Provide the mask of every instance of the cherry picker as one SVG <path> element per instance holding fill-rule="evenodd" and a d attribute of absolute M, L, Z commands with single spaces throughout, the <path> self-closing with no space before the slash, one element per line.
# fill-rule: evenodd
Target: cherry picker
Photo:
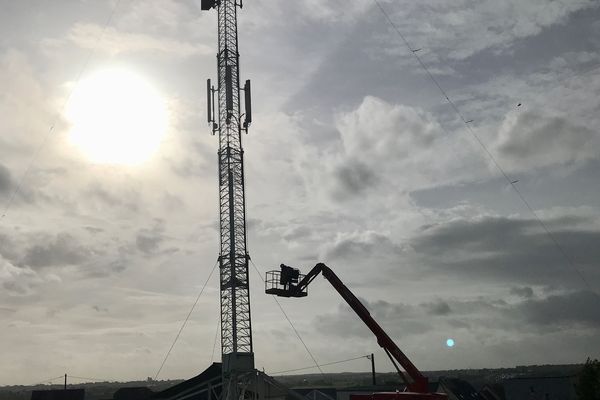
<path fill-rule="evenodd" d="M 298 269 L 281 264 L 279 271 L 268 271 L 265 282 L 265 293 L 285 297 L 306 297 L 308 293 L 308 285 L 321 273 L 367 326 L 375 336 L 380 347 L 385 351 L 401 378 L 407 384 L 404 392 L 381 392 L 368 395 L 351 395 L 351 400 L 447 400 L 447 395 L 443 393 L 433 393 L 429 391 L 427 378 L 422 374 L 374 319 L 366 308 L 354 294 L 349 290 L 332 270 L 323 263 L 318 263 L 307 275 L 301 275 Z M 402 372 L 398 364 L 405 370 L 410 380 Z"/>

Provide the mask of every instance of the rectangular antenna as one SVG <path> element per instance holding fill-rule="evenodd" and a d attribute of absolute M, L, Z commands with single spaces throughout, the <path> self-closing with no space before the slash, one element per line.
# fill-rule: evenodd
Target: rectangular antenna
<path fill-rule="evenodd" d="M 250 80 L 246 80 L 244 87 L 245 101 L 245 122 L 244 124 L 246 128 L 249 126 L 252 121 L 252 115 L 251 94 L 251 85 Z"/>
<path fill-rule="evenodd" d="M 215 7 L 216 3 L 216 0 L 201 0 L 201 10 L 210 10 L 210 9 Z"/>
<path fill-rule="evenodd" d="M 211 79 L 207 79 L 207 119 L 209 124 L 213 121 L 212 110 L 212 96 Z"/>
<path fill-rule="evenodd" d="M 228 113 L 229 114 L 233 112 L 233 96 L 232 73 L 232 67 L 228 64 L 225 69 L 225 73 L 226 105 L 226 109 Z"/>

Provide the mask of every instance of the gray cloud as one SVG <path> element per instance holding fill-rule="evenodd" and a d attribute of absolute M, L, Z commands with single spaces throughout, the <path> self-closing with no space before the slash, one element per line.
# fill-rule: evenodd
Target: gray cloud
<path fill-rule="evenodd" d="M 591 158 L 598 158 L 598 152 L 594 150 L 600 145 L 600 135 L 598 131 L 573 122 L 566 116 L 545 116 L 534 112 L 526 111 L 515 115 L 510 115 L 502 125 L 496 147 L 504 161 L 503 163 L 509 170 L 535 168 L 574 161 L 581 161 Z"/>
<path fill-rule="evenodd" d="M 326 258 L 354 259 L 358 256 L 364 258 L 383 256 L 390 257 L 401 254 L 404 250 L 387 236 L 373 231 L 364 231 L 338 235 L 334 243 L 327 248 L 325 254 Z"/>
<path fill-rule="evenodd" d="M 381 300 L 371 302 L 361 299 L 362 302 L 376 321 L 390 334 L 396 337 L 404 337 L 408 335 L 416 335 L 426 333 L 434 328 L 434 323 L 420 315 L 421 307 L 400 303 L 394 304 Z M 363 338 L 369 338 L 374 336 L 347 305 L 340 305 L 335 313 L 320 315 L 315 318 L 314 323 L 317 329 L 324 334 L 346 338 L 358 337 Z"/>
<path fill-rule="evenodd" d="M 507 329 L 527 331 L 545 330 L 551 327 L 557 330 L 568 330 L 573 328 L 575 324 L 592 328 L 600 328 L 600 299 L 597 294 L 589 291 L 572 291 L 549 295 L 545 298 L 533 299 L 525 299 L 517 303 L 509 304 L 495 304 L 490 301 L 482 303 L 481 315 L 488 314 L 492 318 L 497 318 L 504 321 L 503 325 Z"/>
<path fill-rule="evenodd" d="M 11 196 L 13 203 L 19 203 L 23 201 L 31 204 L 35 198 L 36 194 L 31 191 L 26 182 L 22 182 L 20 187 L 10 169 L 0 163 L 0 199 L 8 200 Z M 1 206 L 6 206 L 7 202 L 3 202 Z"/>
<path fill-rule="evenodd" d="M 540 325 L 568 325 L 573 323 L 577 323 L 600 328 L 600 296 L 596 293 L 588 291 L 581 291 L 559 295 L 552 295 L 540 300 L 528 300 L 518 306 L 518 310 L 521 312 L 528 323 Z"/>
<path fill-rule="evenodd" d="M 178 210 L 182 210 L 186 208 L 186 205 L 182 198 L 178 197 L 167 192 L 163 195 L 162 202 L 166 210 L 170 212 Z"/>
<path fill-rule="evenodd" d="M 448 303 L 444 301 L 441 300 L 437 300 L 437 301 L 429 303 L 425 303 L 420 306 L 424 307 L 426 309 L 428 313 L 435 315 L 447 315 L 451 313 L 451 309 Z"/>
<path fill-rule="evenodd" d="M 572 266 L 550 238 L 542 229 L 536 220 L 501 217 L 483 217 L 475 220 L 459 219 L 446 223 L 424 228 L 411 242 L 418 256 L 424 257 L 432 269 L 443 274 L 463 278 L 490 281 L 499 279 L 508 282 L 574 286 L 579 286 L 583 283 L 577 279 Z M 600 231 L 579 227 L 575 223 L 579 221 L 579 217 L 570 217 L 548 219 L 546 223 L 553 231 L 553 236 L 568 254 L 575 255 L 575 266 L 592 282 L 596 282 L 600 277 L 596 268 L 600 253 L 600 249 L 593 244 L 600 242 Z"/>
<path fill-rule="evenodd" d="M 520 297 L 527 298 L 527 299 L 533 297 L 534 293 L 532 288 L 527 286 L 525 287 L 514 287 L 510 289 L 510 293 Z"/>
<path fill-rule="evenodd" d="M 291 229 L 288 229 L 283 235 L 284 240 L 289 241 L 287 242 L 295 241 L 299 239 L 304 238 L 310 235 L 312 231 L 306 226 L 298 226 Z"/>
<path fill-rule="evenodd" d="M 487 49 L 492 49 L 498 52 L 505 52 L 516 42 L 521 39 L 538 35 L 545 29 L 562 22 L 577 11 L 598 6 L 591 0 L 580 0 L 576 1 L 564 0 L 557 1 L 550 6 L 542 0 L 536 0 L 525 3 L 521 2 L 513 2 L 500 4 L 489 0 L 467 5 L 466 2 L 443 4 L 432 1 L 416 4 L 408 2 L 394 2 L 394 5 L 386 5 L 388 10 L 400 30 L 405 33 L 410 41 L 421 44 L 429 44 L 432 52 L 445 60 L 463 60 Z M 422 23 L 421 17 L 429 16 L 428 24 Z"/>
<path fill-rule="evenodd" d="M 167 161 L 173 173 L 184 178 L 205 177 L 209 177 L 211 168 L 216 159 L 214 155 L 213 147 L 205 140 L 192 140 L 188 143 L 182 143 L 183 146 L 186 146 L 188 151 L 183 152 L 183 154 L 175 158 L 169 158 Z"/>
<path fill-rule="evenodd" d="M 2 285 L 3 289 L 10 293 L 14 295 L 24 295 L 28 293 L 28 288 L 24 285 L 18 282 L 14 281 L 6 281 L 8 282 L 3 282 Z"/>
<path fill-rule="evenodd" d="M 0 262 L 4 259 L 8 264 L 8 270 L 12 276 L 16 270 L 25 281 L 35 281 L 32 276 L 37 273 L 42 281 L 56 282 L 65 280 L 64 267 L 76 267 L 68 268 L 69 276 L 86 279 L 90 278 L 107 277 L 114 273 L 122 272 L 128 264 L 132 262 L 131 256 L 137 253 L 135 246 L 130 244 L 116 236 L 107 238 L 103 230 L 84 226 L 79 230 L 72 230 L 68 232 L 51 233 L 47 232 L 30 232 L 14 231 L 9 235 L 0 233 Z"/>
<path fill-rule="evenodd" d="M 5 196 L 9 195 L 13 188 L 13 183 L 11 174 L 9 169 L 4 166 L 5 165 L 0 164 L 0 195 Z"/>
<path fill-rule="evenodd" d="M 16 262 L 19 256 L 19 249 L 17 245 L 13 239 L 8 235 L 0 233 L 0 255 L 4 258 L 13 262 Z"/>
<path fill-rule="evenodd" d="M 26 248 L 22 263 L 35 268 L 43 267 L 58 266 L 79 265 L 88 260 L 92 255 L 91 251 L 79 244 L 78 240 L 70 234 L 66 233 L 61 233 L 54 236 L 45 234 L 36 236 L 37 243 Z"/>
<path fill-rule="evenodd" d="M 335 175 L 339 184 L 339 190 L 333 195 L 342 200 L 348 196 L 352 196 L 363 192 L 377 183 L 378 179 L 374 172 L 367 166 L 361 162 L 356 160 L 351 159 L 344 162 L 344 163 L 336 168 Z"/>
<path fill-rule="evenodd" d="M 136 245 L 138 250 L 147 255 L 159 253 L 160 249 L 160 245 L 165 241 L 166 237 L 164 234 L 164 221 L 157 221 L 154 227 L 150 229 L 145 228 L 140 230 L 136 236 Z"/>
<path fill-rule="evenodd" d="M 431 116 L 421 110 L 401 104 L 393 104 L 372 96 L 366 96 L 358 107 L 352 112 L 341 114 L 337 117 L 336 125 L 340 133 L 346 153 L 361 161 L 382 164 L 382 161 L 392 161 L 396 157 L 408 154 L 416 149 L 428 148 L 441 133 L 439 125 L 430 119 Z"/>
<path fill-rule="evenodd" d="M 88 198 L 93 201 L 97 201 L 104 206 L 115 207 L 121 207 L 132 213 L 138 212 L 140 207 L 139 205 L 140 201 L 139 194 L 132 189 L 119 191 L 114 188 L 108 189 L 102 184 L 97 183 L 89 186 L 85 193 Z"/>
<path fill-rule="evenodd" d="M 4 257 L 4 256 L 0 251 L 0 282 L 5 292 L 10 296 L 25 296 L 31 293 L 31 289 L 39 280 L 38 274 L 28 267 L 20 267 L 15 265 L 10 261 Z"/>
<path fill-rule="evenodd" d="M 351 111 L 336 113 L 335 124 L 340 136 L 341 151 L 337 151 L 338 157 L 331 160 L 334 200 L 344 195 L 358 195 L 362 198 L 368 198 L 369 189 L 381 193 L 398 193 L 406 190 L 432 186 L 437 182 L 450 182 L 461 181 L 480 174 L 477 167 L 481 164 L 481 160 L 468 151 L 464 137 L 456 135 L 451 138 L 455 142 L 450 146 L 450 135 L 444 135 L 444 131 L 434 115 L 418 107 L 412 107 L 400 102 L 389 102 L 375 96 L 366 96 L 358 106 Z"/>
<path fill-rule="evenodd" d="M 136 247 L 144 253 L 149 254 L 154 253 L 160 244 L 163 240 L 162 235 L 152 232 L 145 231 L 147 232 L 140 232 L 136 237 Z"/>
<path fill-rule="evenodd" d="M 104 231 L 104 229 L 97 227 L 91 226 L 88 226 L 84 227 L 84 229 L 92 234 L 96 234 L 100 233 Z"/>
<path fill-rule="evenodd" d="M 439 299 L 433 302 L 416 305 L 378 301 L 369 302 L 365 300 L 361 300 L 376 321 L 394 337 L 401 338 L 425 333 L 436 327 L 442 331 L 448 329 L 465 329 L 473 332 L 490 329 L 495 332 L 534 333 L 553 331 L 567 331 L 573 329 L 574 325 L 592 329 L 600 329 L 600 309 L 597 295 L 588 291 L 578 291 L 555 294 L 539 299 L 526 299 L 516 303 L 509 304 L 501 299 L 451 300 L 446 301 Z M 315 326 L 325 334 L 349 338 L 354 337 L 365 338 L 372 336 L 370 332 L 347 305 L 340 305 L 335 313 L 319 315 L 315 319 Z"/>
<path fill-rule="evenodd" d="M 597 294 L 589 291 L 569 291 L 549 295 L 543 298 L 526 298 L 514 303 L 509 303 L 500 299 L 479 299 L 475 301 L 461 300 L 450 301 L 449 303 L 453 310 L 454 317 L 459 317 L 470 326 L 474 326 L 478 323 L 490 327 L 505 330 L 527 332 L 535 332 L 551 328 L 558 330 L 567 330 L 572 329 L 574 324 L 594 328 L 600 328 L 600 310 L 598 306 L 600 299 Z"/>

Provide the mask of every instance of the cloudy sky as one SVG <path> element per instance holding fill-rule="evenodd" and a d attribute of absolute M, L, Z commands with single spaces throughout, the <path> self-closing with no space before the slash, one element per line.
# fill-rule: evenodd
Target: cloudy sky
<path fill-rule="evenodd" d="M 590 0 L 474 0 L 437 1 L 379 0 L 416 53 L 410 51 L 372 0 L 293 1 L 247 0 L 240 15 L 241 78 L 253 80 L 254 124 L 245 137 L 249 252 L 261 273 L 284 262 L 307 270 L 320 260 L 327 263 L 351 287 L 419 368 L 423 370 L 583 362 L 587 356 L 600 357 L 600 184 L 600 3 Z M 199 1 L 2 0 L 0 22 L 0 258 L 1 384 L 29 384 L 62 374 L 123 380 L 153 377 L 215 262 L 218 253 L 216 143 L 205 121 L 205 79 L 215 78 L 216 14 L 200 11 Z M 375 352 L 379 371 L 392 370 L 370 334 L 321 278 L 306 299 L 280 301 L 318 361 L 324 363 Z M 253 328 L 257 367 L 272 372 L 312 365 L 312 361 L 271 298 L 264 296 L 259 274 L 251 267 Z M 117 108 L 137 118 L 83 134 L 88 148 L 99 149 L 107 131 L 123 132 L 111 150 L 135 159 L 160 124 L 146 100 L 153 96 L 167 109 L 168 125 L 157 149 L 136 165 L 99 162 L 75 139 L 76 125 L 68 112 L 91 98 L 99 100 L 97 109 Z M 213 276 L 159 378 L 186 378 L 198 373 L 219 356 L 213 347 L 218 318 L 217 275 Z M 129 86 L 92 84 L 99 71 L 123 70 L 153 95 L 147 96 Z M 417 54 L 469 123 L 465 124 L 417 62 Z M 368 370 L 370 362 L 365 359 L 324 368 L 326 372 Z M 456 340 L 455 348 L 445 348 L 447 337 Z"/>

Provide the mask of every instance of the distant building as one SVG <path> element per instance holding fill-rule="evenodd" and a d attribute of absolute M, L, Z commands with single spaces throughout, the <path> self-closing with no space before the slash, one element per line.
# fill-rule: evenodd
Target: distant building
<path fill-rule="evenodd" d="M 85 389 L 57 389 L 55 390 L 36 390 L 32 391 L 31 396 L 31 400 L 84 400 L 85 396 Z"/>
<path fill-rule="evenodd" d="M 576 377 L 570 376 L 564 376 L 560 377 L 541 377 L 519 378 L 513 378 L 504 380 L 503 384 L 505 395 L 505 400 L 577 400 L 576 389 Z"/>

